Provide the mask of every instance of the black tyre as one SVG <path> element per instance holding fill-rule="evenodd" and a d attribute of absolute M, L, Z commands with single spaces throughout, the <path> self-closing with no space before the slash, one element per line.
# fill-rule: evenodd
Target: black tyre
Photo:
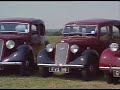
<path fill-rule="evenodd" d="M 26 60 L 22 62 L 22 64 L 20 68 L 20 75 L 25 76 L 31 75 L 33 71 L 33 65 L 30 61 Z"/>
<path fill-rule="evenodd" d="M 82 79 L 82 80 L 87 81 L 91 80 L 90 79 L 89 76 L 90 78 L 89 73 L 90 73 L 89 70 L 85 69 L 81 71 Z"/>
<path fill-rule="evenodd" d="M 119 78 L 115 77 L 113 77 L 113 83 L 114 85 L 118 84 Z"/>
<path fill-rule="evenodd" d="M 47 67 L 40 67 L 40 72 L 42 77 L 47 77 L 52 76 L 53 73 L 51 72 L 49 72 L 49 68 Z"/>
<path fill-rule="evenodd" d="M 107 83 L 109 84 L 113 83 L 113 75 L 110 73 L 104 73 L 104 77 Z"/>
<path fill-rule="evenodd" d="M 36 65 L 35 65 L 33 57 L 33 55 L 29 53 L 27 57 L 26 55 L 26 59 L 22 61 L 22 65 L 20 67 L 20 75 L 25 76 L 31 75 L 32 74 L 34 70 Z"/>
<path fill-rule="evenodd" d="M 89 81 L 96 77 L 98 72 L 98 68 L 94 65 L 90 64 L 92 65 L 90 65 L 82 70 L 81 72 L 82 78 L 84 81 Z"/>

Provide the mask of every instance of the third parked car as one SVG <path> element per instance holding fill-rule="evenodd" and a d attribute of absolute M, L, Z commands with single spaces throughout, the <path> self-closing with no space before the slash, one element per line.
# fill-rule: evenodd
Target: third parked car
<path fill-rule="evenodd" d="M 107 83 L 115 83 L 113 84 L 117 83 L 120 78 L 120 19 L 118 22 L 117 20 L 113 22 L 111 26 L 110 24 L 111 29 L 110 27 L 110 31 L 112 32 L 112 36 L 111 34 L 112 38 L 111 39 L 112 43 L 110 43 L 109 47 L 104 50 L 101 55 L 99 65 L 100 70 L 104 72 L 104 76 L 106 80 Z"/>

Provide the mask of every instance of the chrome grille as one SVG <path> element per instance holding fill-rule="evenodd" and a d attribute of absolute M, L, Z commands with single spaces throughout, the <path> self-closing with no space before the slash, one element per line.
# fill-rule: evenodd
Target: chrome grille
<path fill-rule="evenodd" d="M 55 64 L 66 64 L 68 53 L 69 48 L 69 44 L 65 43 L 58 43 L 56 46 L 55 60 Z"/>
<path fill-rule="evenodd" d="M 0 40 L 0 60 L 1 60 L 3 48 L 4 41 L 1 39 Z"/>

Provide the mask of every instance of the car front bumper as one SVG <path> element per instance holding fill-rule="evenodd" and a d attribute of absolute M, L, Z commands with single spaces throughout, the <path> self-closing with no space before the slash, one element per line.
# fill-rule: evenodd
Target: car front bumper
<path fill-rule="evenodd" d="M 57 65 L 58 64 L 38 64 L 40 63 L 36 64 L 39 66 L 48 67 L 62 67 L 75 68 L 83 68 L 85 66 L 83 65 L 76 65 L 64 64 L 66 65 L 61 64 Z"/>
<path fill-rule="evenodd" d="M 22 62 L 0 62 L 0 65 L 22 65 Z"/>
<path fill-rule="evenodd" d="M 119 70 L 120 68 L 120 67 L 116 67 L 108 66 L 110 67 L 105 66 L 107 67 L 103 66 L 100 66 L 99 69 L 102 70 L 117 70 L 115 69 Z"/>
<path fill-rule="evenodd" d="M 110 67 L 105 66 L 107 67 L 103 66 L 105 67 L 102 66 L 98 68 L 101 70 L 106 71 L 107 71 L 113 75 L 113 77 L 120 77 L 120 67 L 116 67 L 108 66 Z"/>

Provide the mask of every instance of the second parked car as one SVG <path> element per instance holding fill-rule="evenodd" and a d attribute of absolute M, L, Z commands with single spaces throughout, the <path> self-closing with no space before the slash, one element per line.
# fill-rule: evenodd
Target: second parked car
<path fill-rule="evenodd" d="M 64 36 L 62 40 L 55 45 L 55 46 L 51 44 L 47 44 L 45 49 L 40 50 L 40 51 L 37 56 L 37 60 L 38 64 L 36 64 L 40 67 L 41 75 L 44 76 L 49 76 L 53 74 L 55 72 L 69 73 L 76 72 L 81 72 L 81 73 L 83 80 L 92 80 L 92 76 L 93 78 L 99 71 L 99 58 L 103 50 L 107 48 L 108 47 L 110 43 L 115 41 L 112 36 L 113 32 L 112 31 L 112 27 L 116 28 L 116 25 L 120 24 L 118 23 L 120 22 L 116 20 L 102 19 L 89 19 L 91 20 L 87 20 L 73 21 L 66 24 L 62 32 L 63 36 Z"/>

